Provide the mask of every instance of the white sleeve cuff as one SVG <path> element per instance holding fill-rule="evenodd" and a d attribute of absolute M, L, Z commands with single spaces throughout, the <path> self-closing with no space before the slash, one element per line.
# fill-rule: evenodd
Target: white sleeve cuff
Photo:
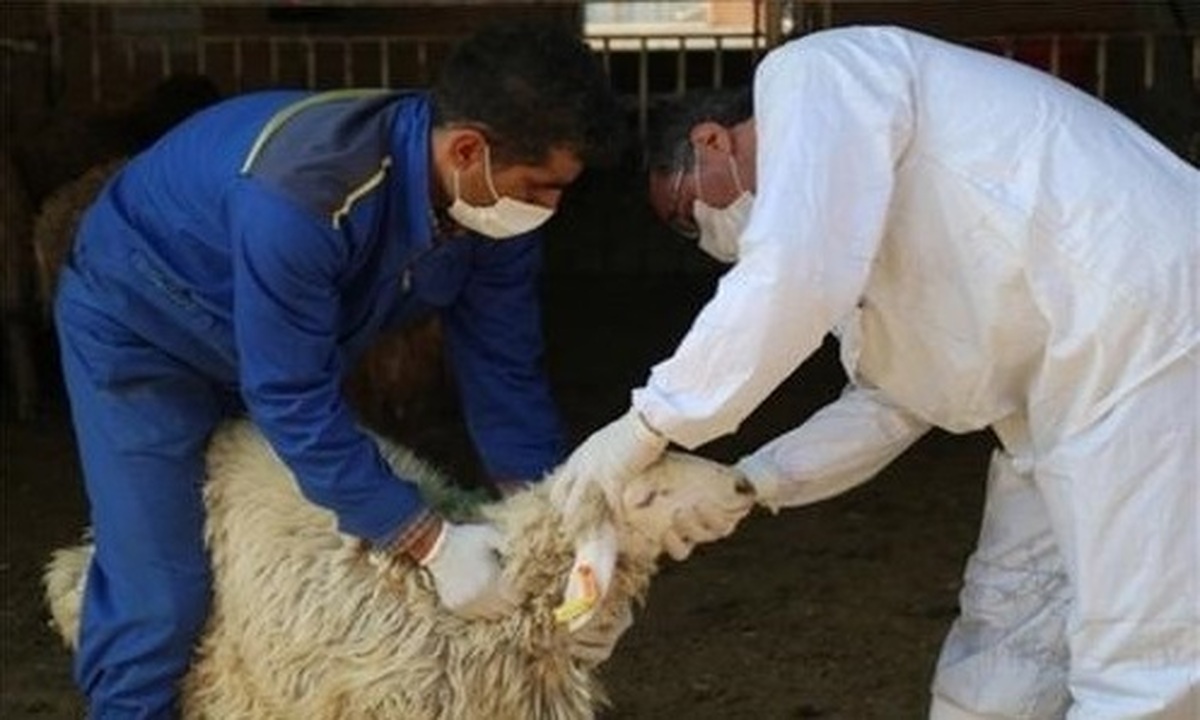
<path fill-rule="evenodd" d="M 773 514 L 777 514 L 781 508 L 779 498 L 783 479 L 775 467 L 769 462 L 755 454 L 742 457 L 734 467 L 743 474 L 755 489 L 757 503 L 765 507 Z"/>

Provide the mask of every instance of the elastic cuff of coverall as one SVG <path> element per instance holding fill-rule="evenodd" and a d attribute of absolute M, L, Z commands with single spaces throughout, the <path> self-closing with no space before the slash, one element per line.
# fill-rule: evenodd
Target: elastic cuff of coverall
<path fill-rule="evenodd" d="M 670 444 L 669 439 L 652 425 L 641 411 L 631 406 L 627 414 L 629 424 L 632 428 L 634 437 L 641 446 L 656 453 L 661 452 Z"/>
<path fill-rule="evenodd" d="M 781 508 L 779 497 L 782 479 L 770 463 L 754 455 L 742 457 L 733 467 L 743 474 L 754 488 L 756 503 L 764 507 L 773 514 L 777 514 Z"/>
<path fill-rule="evenodd" d="M 427 508 L 419 511 L 408 519 L 383 540 L 372 543 L 374 547 L 390 554 L 406 556 L 419 563 L 431 554 L 431 550 L 441 536 L 444 524 L 443 518 Z"/>

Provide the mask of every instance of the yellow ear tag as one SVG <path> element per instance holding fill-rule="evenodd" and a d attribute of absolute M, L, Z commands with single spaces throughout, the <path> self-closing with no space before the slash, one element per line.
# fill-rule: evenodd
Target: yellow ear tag
<path fill-rule="evenodd" d="M 599 598 L 599 592 L 594 571 L 589 564 L 580 564 L 575 569 L 575 576 L 578 580 L 579 596 L 571 598 L 564 597 L 564 602 L 553 610 L 555 622 L 562 624 L 569 623 L 573 620 L 592 610 L 596 605 Z M 568 596 L 574 582 L 568 584 Z"/>

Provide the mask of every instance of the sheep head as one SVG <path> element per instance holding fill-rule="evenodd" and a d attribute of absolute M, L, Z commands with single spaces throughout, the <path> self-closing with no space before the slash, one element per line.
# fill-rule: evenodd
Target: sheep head
<path fill-rule="evenodd" d="M 713 541 L 729 534 L 754 504 L 754 489 L 736 469 L 694 455 L 667 453 L 659 461 L 628 481 L 622 493 L 620 508 L 608 508 L 600 491 L 589 498 L 589 506 L 573 524 L 575 556 L 556 615 L 573 630 L 585 625 L 601 605 L 612 581 L 619 557 L 628 563 L 652 565 L 664 550 L 664 542 L 677 515 L 699 505 L 721 508 L 722 515 L 732 518 L 728 525 L 704 536 L 685 538 L 690 545 Z"/>

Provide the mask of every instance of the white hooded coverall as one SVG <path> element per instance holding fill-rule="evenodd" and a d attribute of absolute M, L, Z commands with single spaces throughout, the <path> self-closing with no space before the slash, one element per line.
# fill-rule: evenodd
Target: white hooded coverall
<path fill-rule="evenodd" d="M 798 506 L 844 491 L 870 478 L 932 426 L 963 433 L 992 426 L 1005 446 L 993 459 L 980 543 L 968 566 L 960 616 L 946 641 L 934 685 L 934 718 L 1200 718 L 1200 174 L 1107 105 L 1035 69 L 899 29 L 853 28 L 814 33 L 767 55 L 756 73 L 757 193 L 752 215 L 740 241 L 740 256 L 671 358 L 656 366 L 632 403 L 664 436 L 690 448 L 734 430 L 834 330 L 852 383 L 843 397 L 744 461 L 769 478 L 766 495 L 778 506 Z"/>

